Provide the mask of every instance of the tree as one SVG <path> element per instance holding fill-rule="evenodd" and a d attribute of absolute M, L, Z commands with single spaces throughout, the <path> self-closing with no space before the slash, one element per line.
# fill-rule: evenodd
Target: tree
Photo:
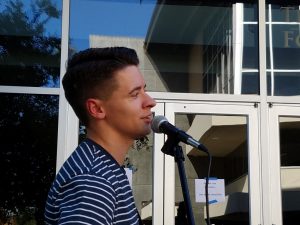
<path fill-rule="evenodd" d="M 53 180 L 55 175 L 56 153 L 57 133 L 58 123 L 57 119 L 58 115 L 58 96 L 13 94 L 1 94 L 0 99 L 1 103 L 4 107 L 0 112 L 1 123 L 0 128 L 1 145 L 0 158 L 1 183 L 0 192 L 0 206 L 3 216 L 3 221 L 13 216 L 17 216 L 20 218 L 31 213 L 35 220 L 42 223 L 46 198 L 50 185 Z"/>
<path fill-rule="evenodd" d="M 3 9 L 0 15 L 0 75 L 0 84 L 5 85 L 28 86 L 33 86 L 37 87 L 44 86 L 50 86 L 54 83 L 57 83 L 59 79 L 60 51 L 60 38 L 53 36 L 46 35 L 45 25 L 53 18 L 59 18 L 61 12 L 55 8 L 51 0 L 36 0 L 29 5 L 27 12 L 25 6 L 21 0 L 6 0 L 1 3 Z"/>
<path fill-rule="evenodd" d="M 17 224 L 28 224 L 30 220 L 34 224 L 43 224 L 44 207 L 48 191 L 55 175 L 56 154 L 58 119 L 58 96 L 48 95 L 10 94 L 1 93 L 0 98 L 1 105 L 0 116 L 0 191 L 0 225 L 8 222 L 10 218 L 14 217 Z M 61 13 L 56 7 L 52 0 L 33 0 L 26 5 L 20 0 L 1 0 L 0 5 L 0 85 L 33 86 L 39 87 L 44 86 L 57 86 L 59 78 L 60 52 L 60 38 L 46 33 L 46 26 L 51 19 L 60 17 Z"/>

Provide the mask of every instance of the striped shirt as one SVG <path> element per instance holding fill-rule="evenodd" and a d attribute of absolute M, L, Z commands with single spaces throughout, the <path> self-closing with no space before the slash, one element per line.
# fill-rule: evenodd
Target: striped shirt
<path fill-rule="evenodd" d="M 129 225 L 139 224 L 139 216 L 134 201 L 131 188 L 128 181 L 125 171 L 116 161 L 113 157 L 100 146 L 89 139 L 85 139 L 74 151 L 64 164 L 58 173 L 55 180 L 50 189 L 47 200 L 45 210 L 45 220 L 46 224 L 108 224 Z"/>

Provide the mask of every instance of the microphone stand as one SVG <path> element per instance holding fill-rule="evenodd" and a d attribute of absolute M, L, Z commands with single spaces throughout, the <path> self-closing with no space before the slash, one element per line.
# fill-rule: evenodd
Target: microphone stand
<path fill-rule="evenodd" d="M 178 167 L 178 170 L 180 178 L 183 195 L 184 199 L 185 207 L 187 215 L 187 220 L 189 225 L 195 225 L 195 223 L 192 208 L 187 181 L 183 161 L 185 160 L 184 155 L 182 149 L 183 148 L 177 144 L 181 141 L 175 136 L 169 135 L 167 140 L 161 150 L 162 152 L 166 154 L 174 157 Z"/>

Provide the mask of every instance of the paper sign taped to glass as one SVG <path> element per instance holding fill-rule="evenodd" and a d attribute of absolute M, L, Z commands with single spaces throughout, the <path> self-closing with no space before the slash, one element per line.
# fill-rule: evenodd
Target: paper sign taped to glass
<path fill-rule="evenodd" d="M 132 175 L 133 173 L 132 169 L 128 168 L 124 168 L 127 176 L 128 178 L 129 183 L 132 188 Z"/>
<path fill-rule="evenodd" d="M 212 178 L 213 177 L 209 178 L 208 191 L 208 196 L 209 204 L 214 204 L 222 202 L 226 201 L 225 200 L 225 190 L 224 179 Z M 202 202 L 202 203 L 206 202 L 205 191 L 205 189 L 206 179 L 195 179 L 195 192 L 196 202 Z"/>

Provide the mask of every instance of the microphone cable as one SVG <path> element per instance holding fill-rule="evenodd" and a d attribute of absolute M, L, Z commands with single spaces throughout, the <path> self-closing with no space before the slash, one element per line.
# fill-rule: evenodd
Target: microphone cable
<path fill-rule="evenodd" d="M 211 154 L 207 151 L 208 159 L 209 160 L 208 165 L 208 170 L 206 180 L 205 189 L 206 205 L 206 213 L 207 221 L 207 225 L 211 225 L 209 211 L 209 204 L 208 187 L 210 174 L 211 166 L 212 158 Z"/>
<path fill-rule="evenodd" d="M 205 187 L 205 196 L 206 202 L 205 200 L 206 212 L 206 221 L 207 225 L 211 225 L 210 217 L 209 212 L 209 199 L 208 190 L 209 180 L 211 168 L 212 157 L 210 153 L 207 148 L 203 145 L 202 145 L 200 150 L 199 148 L 197 149 L 206 153 L 208 157 L 208 168 L 207 175 L 205 179 L 206 180 Z"/>

